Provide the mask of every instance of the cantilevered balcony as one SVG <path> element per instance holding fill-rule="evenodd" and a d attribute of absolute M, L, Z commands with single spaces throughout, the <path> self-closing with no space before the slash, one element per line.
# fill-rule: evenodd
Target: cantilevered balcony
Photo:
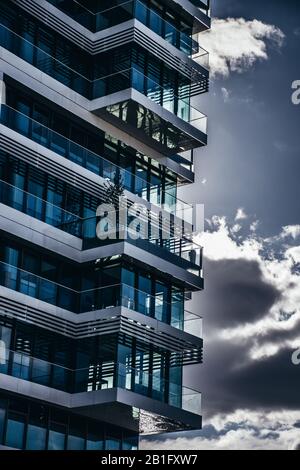
<path fill-rule="evenodd" d="M 68 408 L 77 409 L 79 414 L 83 414 L 86 406 L 93 409 L 93 413 L 103 410 L 103 406 L 114 409 L 113 401 L 126 406 L 140 408 L 151 413 L 159 413 L 160 409 L 164 411 L 163 415 L 175 422 L 178 429 L 197 428 L 201 423 L 201 393 L 195 390 L 177 383 L 161 378 L 160 370 L 151 372 L 119 363 L 112 362 L 100 370 L 99 365 L 93 363 L 87 368 L 72 370 L 55 363 L 51 363 L 18 351 L 6 350 L 2 349 L 0 359 L 1 388 L 6 391 L 17 385 L 18 395 L 28 394 L 28 381 L 32 384 L 30 388 L 30 396 L 54 404 L 63 404 Z M 121 393 L 117 391 L 125 391 L 128 393 Z"/>
<path fill-rule="evenodd" d="M 130 214 L 126 214 L 125 225 L 121 225 L 120 217 L 124 215 L 116 212 L 116 224 L 114 237 L 110 239 L 108 235 L 107 240 L 100 240 L 97 236 L 97 225 L 101 217 L 82 218 L 77 215 L 38 197 L 33 194 L 24 191 L 1 180 L 0 181 L 0 203 L 4 204 L 81 239 L 82 241 L 82 249 L 87 250 L 101 246 L 106 246 L 112 243 L 117 243 L 124 240 L 155 255 L 177 264 L 186 270 L 198 276 L 202 276 L 202 247 L 185 237 L 179 238 L 175 236 L 163 239 L 162 234 L 163 227 L 155 220 L 150 227 L 148 223 L 148 218 L 141 228 L 144 232 L 139 234 L 139 238 L 135 239 L 130 232 L 129 226 L 131 221 Z M 158 239 L 151 235 L 156 227 Z"/>
<path fill-rule="evenodd" d="M 199 315 L 184 309 L 182 299 L 168 303 L 159 295 L 155 296 L 125 284 L 116 284 L 95 289 L 80 291 L 75 290 L 36 275 L 3 262 L 0 262 L 0 285 L 6 288 L 66 310 L 75 314 L 79 314 L 123 307 L 169 325 L 181 331 L 185 332 L 198 338 L 202 338 L 202 317 Z"/>
<path fill-rule="evenodd" d="M 99 97 L 93 100 L 91 110 L 104 119 L 142 139 L 146 140 L 150 145 L 154 146 L 165 155 L 171 155 L 202 146 L 207 145 L 207 117 L 197 109 L 190 104 L 187 90 L 183 91 L 184 99 L 174 95 L 173 90 L 167 84 L 163 87 L 136 69 L 130 68 L 98 79 L 94 83 L 94 97 Z"/>
<path fill-rule="evenodd" d="M 159 186 L 151 184 L 144 178 L 125 169 L 120 167 L 114 163 L 69 139 L 38 122 L 32 119 L 26 115 L 2 103 L 0 110 L 0 123 L 9 128 L 23 135 L 37 143 L 51 150 L 60 156 L 65 158 L 88 170 L 106 180 L 109 180 L 113 182 L 117 179 L 122 181 L 125 190 L 136 195 L 174 215 L 188 224 L 193 224 L 193 206 L 183 201 L 175 195 L 167 187 L 163 188 Z M 62 217 L 60 224 L 74 220 L 67 217 L 65 221 Z M 103 195 L 100 190 L 99 196 Z"/>
<path fill-rule="evenodd" d="M 128 20 L 132 18 L 136 18 L 150 28 L 163 36 L 166 40 L 170 40 L 170 35 L 175 36 L 175 27 L 152 9 L 146 7 L 145 3 L 135 0 L 124 0 L 119 2 L 120 4 L 109 8 L 109 1 L 103 8 L 95 8 L 95 3 L 71 0 L 49 0 L 47 1 L 56 7 L 86 28 L 95 33 L 104 29 Z M 191 23 L 193 29 L 198 31 L 208 28 L 210 24 L 209 11 L 209 0 L 166 0 L 161 4 L 166 4 L 172 7 L 172 10 Z M 185 44 L 190 44 L 189 36 L 183 32 L 178 31 L 184 39 Z M 176 39 L 173 36 L 172 40 Z"/>
<path fill-rule="evenodd" d="M 195 54 L 199 52 L 199 45 L 191 36 L 185 32 L 178 29 L 152 9 L 148 8 L 145 4 L 139 0 L 125 0 L 119 5 L 106 8 L 96 13 L 83 4 L 73 0 L 66 1 L 56 0 L 47 0 L 52 4 L 82 25 L 93 32 L 98 32 L 135 18 L 175 47 L 189 55 Z"/>
<path fill-rule="evenodd" d="M 62 63 L 5 27 L 1 24 L 0 31 L 0 42 L 1 46 L 28 62 L 89 100 L 89 109 L 120 128 L 134 135 L 166 156 L 169 156 L 207 144 L 207 117 L 197 109 L 190 105 L 188 88 L 182 91 L 182 97 L 175 96 L 171 87 L 167 84 L 163 87 L 133 67 L 92 81 Z"/>
<path fill-rule="evenodd" d="M 135 368 L 128 365 L 112 362 L 106 366 L 101 374 L 96 364 L 88 368 L 74 369 L 70 369 L 57 364 L 51 363 L 18 351 L 6 350 L 1 352 L 0 360 L 0 374 L 10 375 L 20 379 L 32 382 L 72 394 L 105 390 L 117 387 L 135 392 L 139 394 L 148 396 L 156 400 L 165 402 L 171 405 L 192 413 L 201 415 L 201 393 L 193 389 L 170 382 L 149 371 Z"/>

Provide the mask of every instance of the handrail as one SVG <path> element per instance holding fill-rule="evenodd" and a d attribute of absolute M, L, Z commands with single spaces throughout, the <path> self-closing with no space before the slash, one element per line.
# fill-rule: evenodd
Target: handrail
<path fill-rule="evenodd" d="M 149 198 L 145 197 L 145 191 L 147 196 L 153 194 L 153 190 L 157 188 L 159 193 L 163 195 L 162 185 L 153 186 L 147 180 L 119 166 L 100 155 L 78 144 L 64 136 L 31 118 L 25 114 L 3 103 L 0 109 L 0 122 L 14 129 L 14 117 L 21 117 L 25 119 L 30 123 L 40 129 L 44 139 L 46 137 L 49 142 L 46 142 L 55 150 L 55 142 L 52 142 L 56 139 L 59 144 L 64 146 L 67 155 L 63 157 L 70 159 L 70 154 L 73 153 L 78 149 L 78 153 L 82 154 L 82 166 L 88 169 L 94 173 L 104 178 L 108 177 L 112 182 L 117 174 L 123 175 L 124 185 L 127 180 L 132 181 L 132 186 L 127 189 L 143 199 L 148 200 Z M 191 219 L 193 210 L 193 206 L 170 193 L 168 189 L 164 189 L 164 195 L 170 200 L 171 204 L 164 204 L 164 209 L 171 213 L 177 212 L 175 208 L 179 206 L 180 213 L 185 221 L 191 223 Z M 95 158 L 101 162 L 97 168 L 95 164 L 91 165 Z M 140 187 L 143 189 L 135 192 L 133 181 L 136 188 Z M 32 137 L 32 130 L 26 133 Z M 161 208 L 162 203 L 158 204 L 151 202 Z M 45 146 L 45 142 L 40 138 L 42 145 Z M 104 170 L 104 167 L 110 169 L 110 171 Z M 38 139 L 35 135 L 35 141 Z"/>
<path fill-rule="evenodd" d="M 75 74 L 77 78 L 70 80 L 67 73 L 67 77 L 70 83 L 67 86 L 86 97 L 90 99 L 100 98 L 109 94 L 106 90 L 105 94 L 103 89 L 113 85 L 111 81 L 112 77 L 120 76 L 120 80 L 119 85 L 114 92 L 123 90 L 129 87 L 133 87 L 155 102 L 159 99 L 160 105 L 166 109 L 170 110 L 169 102 L 174 109 L 170 112 L 177 115 L 181 119 L 192 124 L 197 128 L 200 120 L 200 130 L 205 133 L 207 132 L 207 116 L 182 98 L 176 96 L 173 91 L 169 91 L 170 95 L 173 99 L 167 101 L 168 106 L 165 106 L 165 98 L 167 89 L 163 87 L 133 67 L 91 80 L 58 60 L 18 34 L 1 24 L 0 27 L 0 32 L 6 32 L 29 44 L 37 53 L 37 58 L 29 57 L 26 52 L 19 51 L 19 56 L 24 60 L 32 64 L 49 75 L 49 64 L 40 59 L 40 55 L 49 59 L 69 73 Z M 0 37 L 1 41 L 0 45 L 9 50 L 10 41 L 9 38 L 4 38 L 1 33 Z M 63 83 L 66 77 L 64 79 L 59 75 L 60 71 L 53 68 L 52 72 L 55 71 L 54 78 Z M 124 83 L 124 79 L 129 80 L 128 84 Z M 14 53 L 14 46 L 11 47 Z M 157 96 L 157 91 L 161 94 Z M 153 95 L 153 90 L 156 94 L 156 95 Z M 177 111 L 174 107 L 177 107 Z"/>
<path fill-rule="evenodd" d="M 186 386 L 174 383 L 158 376 L 152 372 L 126 364 L 111 362 L 110 368 L 105 370 L 101 373 L 97 361 L 88 367 L 73 369 L 35 357 L 27 353 L 6 348 L 4 344 L 0 350 L 0 373 L 67 392 L 72 394 L 99 391 L 103 389 L 122 388 L 140 394 L 146 395 L 157 400 L 196 414 L 201 414 L 201 392 Z"/>
<path fill-rule="evenodd" d="M 170 303 L 161 298 L 159 293 L 155 296 L 129 285 L 117 283 L 92 289 L 81 290 L 77 290 L 32 273 L 13 265 L 0 261 L 0 285 L 17 291 L 46 302 L 77 313 L 81 313 L 117 307 L 121 306 L 145 315 L 172 326 L 177 329 L 185 331 L 198 337 L 202 337 L 202 317 L 198 314 L 188 311 L 184 309 L 182 300 Z"/>
<path fill-rule="evenodd" d="M 97 240 L 96 226 L 100 218 L 95 215 L 87 218 L 83 218 L 30 193 L 23 190 L 0 179 L 0 202 L 57 228 L 80 238 L 84 241 L 92 239 Z M 150 237 L 150 231 L 141 234 L 141 239 L 158 246 L 184 259 L 192 261 L 191 259 L 187 259 L 185 255 L 189 256 L 189 253 L 194 252 L 194 264 L 201 267 L 202 247 L 195 242 L 185 237 L 176 238 L 176 233 L 168 239 Z M 116 227 L 116 239 L 121 240 L 120 234 L 124 232 L 131 233 L 128 225 L 123 226 L 118 223 Z M 94 227 L 93 237 L 91 236 L 90 227 Z M 21 203 L 19 198 L 18 195 L 21 196 Z M 152 227 L 156 226 L 155 221 Z M 118 215 L 118 211 L 113 214 Z M 32 205 L 28 204 L 31 200 Z M 199 257 L 198 263 L 197 256 Z"/>
<path fill-rule="evenodd" d="M 94 81 L 94 96 L 100 98 L 123 90 L 131 87 L 143 94 L 148 98 L 184 121 L 189 123 L 206 134 L 207 132 L 207 116 L 194 106 L 191 106 L 190 101 L 183 98 L 178 97 L 173 91 L 163 87 L 138 70 L 134 66 L 99 78 Z"/>
<path fill-rule="evenodd" d="M 135 18 L 175 47 L 189 55 L 199 52 L 199 45 L 190 35 L 182 31 L 165 19 L 159 14 L 139 0 L 131 0 L 125 1 L 120 4 L 95 12 L 91 11 L 79 1 L 73 0 L 73 12 L 69 1 L 67 9 L 65 8 L 56 0 L 49 0 L 54 6 L 67 14 L 83 26 L 94 32 L 98 32 L 127 21 L 132 18 Z"/>

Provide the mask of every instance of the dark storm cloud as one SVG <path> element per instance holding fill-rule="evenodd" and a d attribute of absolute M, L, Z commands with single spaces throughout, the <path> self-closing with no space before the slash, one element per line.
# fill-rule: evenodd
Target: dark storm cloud
<path fill-rule="evenodd" d="M 280 297 L 280 292 L 273 286 L 263 279 L 263 276 L 258 262 L 241 259 L 235 260 L 229 260 L 225 260 L 215 261 L 205 260 L 205 271 L 206 277 L 205 292 L 201 294 L 200 302 L 205 314 L 205 324 L 207 324 L 207 328 L 231 327 L 250 322 L 253 322 L 265 316 L 273 305 Z"/>
<path fill-rule="evenodd" d="M 186 374 L 187 384 L 202 391 L 203 399 L 204 423 L 209 422 L 209 418 L 216 414 L 233 412 L 237 409 L 248 409 L 252 410 L 265 409 L 300 409 L 300 367 L 294 366 L 291 360 L 292 350 L 282 348 L 276 355 L 253 360 L 249 353 L 253 348 L 268 344 L 281 344 L 285 341 L 299 337 L 300 321 L 295 328 L 276 330 L 275 326 L 242 339 L 238 337 L 238 329 L 235 341 L 217 336 L 225 329 L 243 327 L 247 324 L 254 324 L 259 320 L 268 318 L 271 309 L 281 297 L 279 290 L 264 278 L 259 262 L 245 259 L 225 259 L 217 261 L 206 260 L 205 267 L 207 281 L 205 291 L 201 293 L 195 302 L 194 309 L 201 305 L 201 311 L 205 312 L 205 330 L 207 339 L 204 344 L 204 362 L 201 368 L 195 366 L 188 368 Z"/>
<path fill-rule="evenodd" d="M 270 342 L 273 344 L 280 344 L 288 340 L 293 340 L 299 338 L 300 334 L 300 319 L 291 330 L 282 330 L 284 329 L 279 330 L 271 329 L 266 332 L 262 332 L 259 337 L 265 341 L 263 342 Z"/>
<path fill-rule="evenodd" d="M 300 409 L 300 368 L 291 363 L 291 349 L 284 349 L 274 356 L 252 362 L 238 371 L 232 371 L 224 384 L 225 387 L 236 394 L 236 398 L 242 405 L 242 407 L 256 409 L 260 408 L 276 410 L 285 409 Z"/>
<path fill-rule="evenodd" d="M 248 360 L 249 341 L 242 345 L 232 345 L 227 342 L 221 342 L 217 344 L 208 344 L 205 358 L 205 364 L 200 373 L 194 367 L 190 367 L 187 376 L 190 383 L 201 388 L 203 395 L 204 422 L 216 414 L 233 412 L 237 409 L 262 410 L 300 409 L 300 366 L 293 365 L 291 361 L 292 350 L 285 349 L 270 357 L 257 360 Z M 199 375 L 195 380 L 195 373 Z"/>

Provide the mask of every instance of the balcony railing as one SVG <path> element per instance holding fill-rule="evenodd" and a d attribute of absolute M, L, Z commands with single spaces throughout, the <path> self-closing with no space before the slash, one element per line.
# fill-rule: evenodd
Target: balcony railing
<path fill-rule="evenodd" d="M 134 368 L 129 365 L 111 362 L 111 368 L 101 373 L 101 368 L 99 363 L 92 364 L 88 367 L 79 369 L 71 369 L 46 361 L 40 359 L 18 351 L 13 351 L 2 347 L 0 350 L 0 373 L 73 394 L 111 389 L 117 387 L 143 395 L 195 414 L 201 415 L 201 393 L 193 389 L 170 382 L 160 377 L 161 371 L 158 370 L 151 373 L 145 370 Z"/>
<path fill-rule="evenodd" d="M 120 71 L 98 79 L 94 81 L 94 96 L 100 98 L 129 88 L 133 88 L 141 93 L 151 100 L 159 105 L 182 120 L 190 124 L 205 134 L 207 134 L 207 116 L 191 105 L 188 99 L 182 99 L 174 94 L 173 89 L 167 85 L 163 87 L 133 67 L 128 69 Z"/>
<path fill-rule="evenodd" d="M 199 52 L 199 45 L 191 36 L 183 31 L 178 30 L 174 25 L 164 19 L 152 9 L 149 8 L 139 0 L 135 0 L 125 1 L 121 4 L 108 8 L 96 13 L 90 10 L 79 2 L 70 0 L 66 3 L 59 0 L 47 0 L 52 4 L 82 25 L 93 32 L 97 32 L 120 24 L 134 18 L 138 20 L 175 47 L 189 55 L 194 54 Z"/>
<path fill-rule="evenodd" d="M 210 16 L 210 6 L 211 0 L 188 0 L 201 10 L 206 16 Z"/>
<path fill-rule="evenodd" d="M 175 328 L 201 338 L 202 336 L 202 317 L 194 313 L 184 310 L 183 304 L 183 300 L 175 300 L 171 303 L 166 302 L 162 293 L 155 296 L 125 284 L 116 284 L 89 290 L 78 291 L 34 274 L 4 262 L 0 262 L 0 285 L 45 302 L 78 314 L 88 312 L 112 308 L 121 306 L 168 324 Z"/>
<path fill-rule="evenodd" d="M 81 74 L 50 55 L 22 37 L 7 28 L 3 24 L 0 27 L 0 45 L 29 63 L 33 65 L 43 72 L 62 83 L 73 90 L 89 99 L 96 99 L 132 87 L 180 118 L 200 130 L 205 134 L 207 133 L 207 116 L 189 104 L 189 101 L 176 96 L 173 92 L 172 88 L 168 86 L 163 87 L 134 68 L 124 70 L 93 80 L 88 79 Z"/>
<path fill-rule="evenodd" d="M 104 178 L 113 181 L 121 179 L 126 190 L 133 193 L 175 215 L 189 224 L 193 224 L 193 206 L 181 200 L 167 189 L 163 189 L 161 185 L 151 185 L 148 181 L 125 169 L 120 167 L 101 156 L 87 149 L 36 121 L 30 118 L 26 115 L 6 105 L 2 104 L 0 108 L 0 123 L 21 134 L 75 163 Z"/>
<path fill-rule="evenodd" d="M 100 218 L 96 216 L 84 219 L 64 209 L 16 187 L 0 179 L 0 202 L 6 205 L 57 228 L 66 232 L 83 240 L 83 250 L 88 249 L 126 239 L 131 240 L 129 226 L 131 220 L 129 215 L 127 215 L 127 226 L 122 226 L 118 221 L 115 230 L 115 235 L 114 239 L 100 240 L 97 236 L 96 229 Z M 169 253 L 174 254 L 190 263 L 190 269 L 195 271 L 195 274 L 199 275 L 202 268 L 202 248 L 186 238 L 174 238 L 164 239 L 158 235 L 158 238 L 151 237 L 152 228 L 145 224 L 147 230 L 143 233 L 139 233 L 140 242 L 134 241 L 138 246 L 142 244 L 146 250 L 150 250 L 149 243 Z M 125 231 L 128 231 L 128 237 L 124 238 Z M 119 215 L 117 211 L 115 215 L 118 220 Z"/>

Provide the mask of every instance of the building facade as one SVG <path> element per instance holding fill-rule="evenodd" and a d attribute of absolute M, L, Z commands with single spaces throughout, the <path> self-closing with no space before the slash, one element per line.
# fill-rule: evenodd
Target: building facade
<path fill-rule="evenodd" d="M 207 144 L 206 117 L 193 105 L 198 95 L 208 91 L 208 56 L 194 38 L 210 27 L 209 0 L 7 0 L 0 0 L 0 332 L 0 448 L 40 450 L 125 450 L 138 448 L 139 434 L 201 428 L 201 393 L 184 386 L 184 365 L 202 363 L 202 319 L 198 312 L 189 312 L 188 305 L 192 292 L 203 289 L 202 248 L 191 241 L 196 219 L 193 206 L 180 200 L 178 194 L 179 186 L 194 183 L 193 150 Z M 107 240 L 99 238 L 97 228 L 103 219 L 98 210 L 99 204 L 111 202 L 119 181 L 122 202 L 126 200 L 126 230 L 120 222 L 120 207 L 116 212 L 116 238 Z M 128 228 L 133 218 L 130 210 L 137 206 L 143 215 L 143 237 L 131 238 Z M 167 222 L 169 237 L 164 236 Z"/>

